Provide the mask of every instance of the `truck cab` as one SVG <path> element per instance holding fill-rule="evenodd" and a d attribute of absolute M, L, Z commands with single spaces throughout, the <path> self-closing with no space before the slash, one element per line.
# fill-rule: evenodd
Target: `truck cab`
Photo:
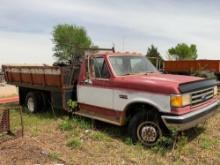
<path fill-rule="evenodd" d="M 102 52 L 89 55 L 83 59 L 79 69 L 71 70 L 74 67 L 30 66 L 3 66 L 3 69 L 7 83 L 19 86 L 19 94 L 20 104 L 26 107 L 31 112 L 35 112 L 43 106 L 46 100 L 49 100 L 51 106 L 70 111 L 67 106 L 67 103 L 70 99 L 78 103 L 77 108 L 72 112 L 78 115 L 102 121 L 120 126 L 127 126 L 129 135 L 134 143 L 139 142 L 146 146 L 151 146 L 155 144 L 161 136 L 168 132 L 182 131 L 193 127 L 206 120 L 216 112 L 219 104 L 217 87 L 218 83 L 215 79 L 205 79 L 198 77 L 178 75 L 166 74 L 160 73 L 150 62 L 146 57 L 137 53 Z"/>
<path fill-rule="evenodd" d="M 147 58 L 140 54 L 118 53 L 110 53 L 106 54 L 97 54 L 88 58 L 82 65 L 77 86 L 77 98 L 80 108 L 76 113 L 80 115 L 104 121 L 110 123 L 122 126 L 128 124 L 128 131 L 134 142 L 139 141 L 145 145 L 153 145 L 165 131 L 163 128 L 174 131 L 182 131 L 193 127 L 209 118 L 217 109 L 219 102 L 217 96 L 217 81 L 212 79 L 211 80 L 207 80 L 197 77 L 177 75 L 165 74 L 158 72 L 156 68 L 151 64 Z"/>

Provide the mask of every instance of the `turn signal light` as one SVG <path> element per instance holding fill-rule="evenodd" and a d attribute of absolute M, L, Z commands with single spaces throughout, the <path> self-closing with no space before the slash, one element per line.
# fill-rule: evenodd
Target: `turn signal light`
<path fill-rule="evenodd" d="M 172 95 L 170 101 L 172 107 L 182 107 L 190 104 L 191 102 L 191 95 L 189 94 L 185 94 L 183 95 Z"/>

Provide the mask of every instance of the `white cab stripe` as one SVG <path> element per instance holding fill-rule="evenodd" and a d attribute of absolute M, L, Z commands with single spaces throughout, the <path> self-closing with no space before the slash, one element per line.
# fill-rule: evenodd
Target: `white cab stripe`
<path fill-rule="evenodd" d="M 81 103 L 92 105 L 105 108 L 117 110 L 115 111 L 123 111 L 126 107 L 128 105 L 131 103 L 140 102 L 151 104 L 151 105 L 156 107 L 160 111 L 166 112 L 170 112 L 171 109 L 170 104 L 170 99 L 169 95 L 158 94 L 154 93 L 146 92 L 142 92 L 130 90 L 119 89 L 115 89 L 96 87 L 90 86 L 78 85 L 77 87 L 78 97 L 78 101 Z M 120 98 L 120 95 L 124 95 L 127 96 L 127 99 L 123 98 Z"/>
<path fill-rule="evenodd" d="M 124 89 L 119 90 L 117 89 L 115 90 L 114 91 L 114 109 L 116 110 L 123 111 L 126 107 L 128 105 L 132 103 L 139 102 L 147 103 L 155 107 L 160 111 L 166 112 L 170 112 L 170 98 L 168 95 L 156 94 L 157 93 L 144 92 L 128 90 L 122 90 Z M 126 95 L 128 99 L 123 99 L 119 98 L 119 95 Z"/>
<path fill-rule="evenodd" d="M 78 85 L 77 87 L 78 99 L 79 102 L 82 103 L 95 106 L 111 109 L 113 109 L 113 90 L 108 88 L 102 88 L 91 86 Z"/>

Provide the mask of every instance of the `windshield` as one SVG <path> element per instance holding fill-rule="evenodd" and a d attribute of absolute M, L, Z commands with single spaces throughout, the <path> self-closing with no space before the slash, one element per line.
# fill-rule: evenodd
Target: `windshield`
<path fill-rule="evenodd" d="M 153 72 L 157 72 L 157 70 L 145 56 L 111 56 L 110 58 L 110 62 L 116 74 L 119 76 L 134 74 L 146 73 Z"/>

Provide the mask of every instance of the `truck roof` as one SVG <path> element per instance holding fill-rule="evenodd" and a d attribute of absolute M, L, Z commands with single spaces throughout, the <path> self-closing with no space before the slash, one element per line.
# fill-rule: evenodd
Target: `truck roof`
<path fill-rule="evenodd" d="M 105 56 L 143 56 L 143 54 L 136 52 L 108 52 L 110 51 L 106 52 L 100 51 L 101 52 L 97 52 L 93 54 L 89 54 L 90 57 Z"/>

